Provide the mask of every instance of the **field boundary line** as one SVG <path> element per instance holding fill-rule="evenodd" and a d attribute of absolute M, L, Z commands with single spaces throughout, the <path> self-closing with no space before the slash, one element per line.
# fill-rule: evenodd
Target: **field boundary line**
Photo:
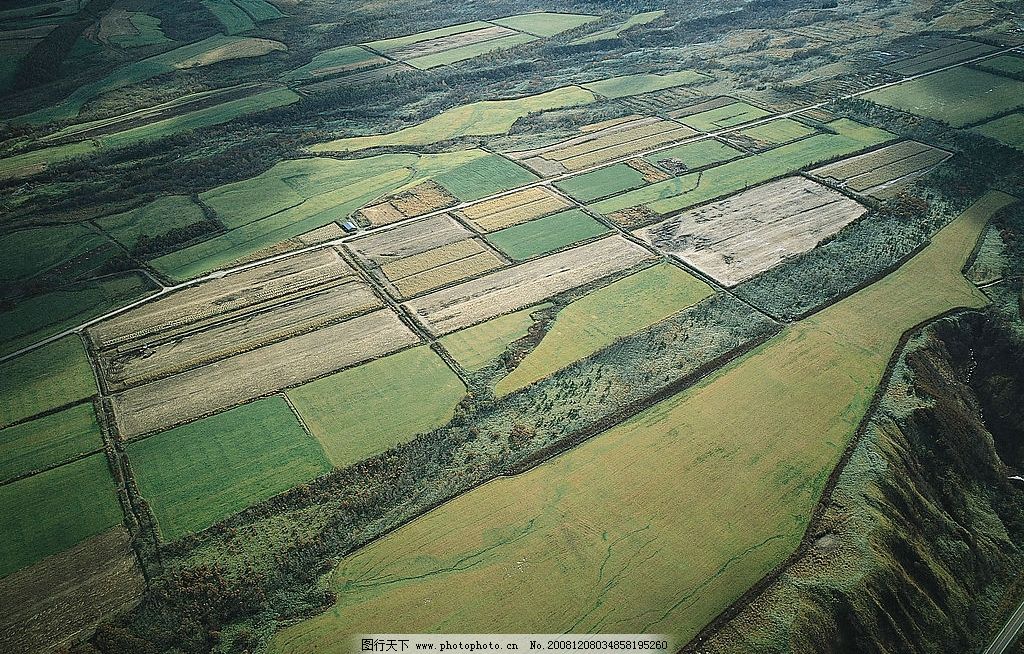
<path fill-rule="evenodd" d="M 1009 46 L 975 58 L 833 98 L 782 112 L 737 126 L 690 137 L 576 171 L 533 182 L 469 202 L 438 210 L 383 226 L 318 244 L 307 246 L 240 265 L 217 270 L 202 276 L 170 286 L 166 286 L 156 293 L 28 346 L 17 351 L 0 357 L 0 363 L 44 346 L 70 334 L 79 332 L 91 326 L 172 292 L 207 281 L 309 252 L 339 245 L 360 236 L 375 233 L 379 233 L 447 212 L 462 209 L 485 201 L 497 199 L 519 191 L 540 186 L 549 186 L 555 182 L 644 156 L 690 143 L 714 138 L 718 136 L 753 127 L 829 106 L 840 100 L 853 99 L 880 90 L 959 67 L 964 66 L 1012 52 L 1024 52 L 1024 46 Z"/>

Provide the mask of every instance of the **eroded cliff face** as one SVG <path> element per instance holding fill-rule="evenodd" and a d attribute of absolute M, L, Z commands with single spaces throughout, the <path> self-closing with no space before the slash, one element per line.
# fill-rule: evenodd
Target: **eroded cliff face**
<path fill-rule="evenodd" d="M 692 649 L 702 652 L 885 652 L 942 653 L 979 651 L 1024 594 L 1024 483 L 1008 479 L 1024 470 L 1024 340 L 1005 317 L 993 310 L 942 319 L 912 338 L 897 362 L 887 388 L 841 475 L 805 552 L 738 615 Z"/>

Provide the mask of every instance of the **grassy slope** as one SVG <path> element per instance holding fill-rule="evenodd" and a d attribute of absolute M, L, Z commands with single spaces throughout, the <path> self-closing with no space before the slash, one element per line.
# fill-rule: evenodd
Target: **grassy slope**
<path fill-rule="evenodd" d="M 330 69 L 343 67 L 347 70 L 355 69 L 386 62 L 387 60 L 359 46 L 342 46 L 326 50 L 314 56 L 309 63 L 284 74 L 280 78 L 286 81 L 291 81 L 315 78 L 327 74 Z"/>
<path fill-rule="evenodd" d="M 591 207 L 599 213 L 606 214 L 637 205 L 646 205 L 657 213 L 664 214 L 683 209 L 778 177 L 816 163 L 859 151 L 895 138 L 892 134 L 876 128 L 868 127 L 847 119 L 839 119 L 828 124 L 839 134 L 821 134 L 770 150 L 761 154 L 736 160 L 698 173 L 692 173 L 658 183 L 595 203 Z"/>
<path fill-rule="evenodd" d="M 106 216 L 95 222 L 120 243 L 129 249 L 133 248 L 141 236 L 157 237 L 177 228 L 182 228 L 203 221 L 205 217 L 202 209 L 187 196 L 166 196 L 141 207 L 124 213 Z"/>
<path fill-rule="evenodd" d="M 493 51 L 510 48 L 537 40 L 539 38 L 528 34 L 513 34 L 500 38 L 450 49 L 444 51 L 410 59 L 406 63 L 422 70 L 433 68 L 444 65 L 448 65 L 476 57 Z"/>
<path fill-rule="evenodd" d="M 272 643 L 272 652 L 314 652 L 345 634 L 367 632 L 412 633 L 433 630 L 474 633 L 507 631 L 547 633 L 597 630 L 621 633 L 667 633 L 684 642 L 796 547 L 828 475 L 865 412 L 903 331 L 953 307 L 984 305 L 987 298 L 959 275 L 989 215 L 1007 199 L 994 193 L 937 234 L 932 244 L 893 274 L 816 315 L 791 326 L 764 345 L 700 383 L 524 475 L 499 479 L 461 496 L 342 560 L 333 579 L 339 603 L 326 613 L 281 631 Z M 444 598 L 443 612 L 430 602 Z"/>
<path fill-rule="evenodd" d="M 515 99 L 484 101 L 459 106 L 445 111 L 416 125 L 386 134 L 339 139 L 310 147 L 313 152 L 352 151 L 381 146 L 426 145 L 462 136 L 487 136 L 505 134 L 518 119 L 533 112 L 587 104 L 594 101 L 593 94 L 577 87 L 564 87 L 544 93 Z"/>
<path fill-rule="evenodd" d="M 57 265 L 66 262 L 104 244 L 108 240 L 94 230 L 82 225 L 73 224 L 61 226 L 49 226 L 12 232 L 0 239 L 0 281 L 11 281 L 29 278 Z"/>
<path fill-rule="evenodd" d="M 551 305 L 542 304 L 501 316 L 471 327 L 450 334 L 438 340 L 444 348 L 465 369 L 471 371 L 480 370 L 504 352 L 511 343 L 527 335 L 529 329 L 534 323 L 532 314 Z"/>
<path fill-rule="evenodd" d="M 536 12 L 511 16 L 494 20 L 490 22 L 538 36 L 553 36 L 560 33 L 600 19 L 596 16 L 578 14 L 543 12 Z"/>
<path fill-rule="evenodd" d="M 0 427 L 42 412 L 90 397 L 96 392 L 95 380 L 81 340 L 78 336 L 71 335 L 11 360 L 0 363 Z"/>
<path fill-rule="evenodd" d="M 513 259 L 519 261 L 550 252 L 566 246 L 608 232 L 607 227 L 578 209 L 571 209 L 566 211 L 493 232 L 487 235 L 485 239 Z"/>
<path fill-rule="evenodd" d="M 60 467 L 0 487 L 0 531 L 4 536 L 0 541 L 0 578 L 47 556 L 64 550 L 121 522 L 122 516 L 105 454 L 99 453 Z"/>
<path fill-rule="evenodd" d="M 571 303 L 561 310 L 540 344 L 509 374 L 495 385 L 495 394 L 501 396 L 529 385 L 613 343 L 618 339 L 641 330 L 695 304 L 712 293 L 711 287 L 671 264 L 662 263 L 610 284 Z"/>
<path fill-rule="evenodd" d="M 959 127 L 982 120 L 1002 112 L 1024 105 L 1024 82 L 967 68 L 959 67 L 867 94 L 864 98 L 879 104 L 942 121 L 954 127 Z"/>
<path fill-rule="evenodd" d="M 635 15 L 623 22 L 609 28 L 593 34 L 579 38 L 571 42 L 570 45 L 579 45 L 617 38 L 632 27 L 647 24 L 659 18 L 665 14 L 665 10 L 656 10 Z"/>
<path fill-rule="evenodd" d="M 288 391 L 288 396 L 311 431 L 320 441 L 329 459 L 337 466 L 349 465 L 412 439 L 415 435 L 440 426 L 451 419 L 456 405 L 467 392 L 461 381 L 428 346 L 414 348 L 335 374 Z"/>
<path fill-rule="evenodd" d="M 0 430 L 0 481 L 57 464 L 81 454 L 101 449 L 102 439 L 92 403 L 83 403 L 53 414 Z"/>
<path fill-rule="evenodd" d="M 581 86 L 600 95 L 610 98 L 617 98 L 651 92 L 688 84 L 692 84 L 707 79 L 704 75 L 693 71 L 683 70 L 662 75 L 650 74 L 638 74 L 611 78 L 583 84 Z"/>
<path fill-rule="evenodd" d="M 126 449 L 138 482 L 141 494 L 150 504 L 164 538 L 172 540 L 190 532 L 198 531 L 238 511 L 313 478 L 331 468 L 318 443 L 306 434 L 283 398 L 270 397 L 128 444 Z"/>
<path fill-rule="evenodd" d="M 490 27 L 489 23 L 482 21 L 475 21 L 427 31 L 414 33 L 410 35 L 375 41 L 364 44 L 379 52 L 385 52 L 423 41 L 480 29 Z"/>

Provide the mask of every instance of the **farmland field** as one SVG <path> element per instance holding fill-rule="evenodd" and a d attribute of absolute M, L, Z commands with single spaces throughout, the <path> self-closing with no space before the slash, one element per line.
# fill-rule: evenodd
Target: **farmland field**
<path fill-rule="evenodd" d="M 282 79 L 286 81 L 302 80 L 322 77 L 387 63 L 388 60 L 358 46 L 342 46 L 324 51 L 314 56 L 310 62 L 283 75 Z"/>
<path fill-rule="evenodd" d="M 785 143 L 814 134 L 817 130 L 800 122 L 790 119 L 780 119 L 736 132 L 739 136 L 750 139 L 762 147 L 769 147 Z"/>
<path fill-rule="evenodd" d="M 98 423 L 91 403 L 86 402 L 55 413 L 0 430 L 0 482 L 65 462 L 79 455 L 99 450 L 103 445 Z"/>
<path fill-rule="evenodd" d="M 83 225 L 66 225 L 21 230 L 9 233 L 0 238 L 0 253 L 5 254 L 0 260 L 0 281 L 14 281 L 34 276 L 60 264 L 66 263 L 102 245 L 106 240 L 101 234 Z M 33 256 L 26 256 L 30 251 Z"/>
<path fill-rule="evenodd" d="M 1021 150 L 1024 150 L 1024 113 L 1017 112 L 1007 115 L 977 126 L 973 130 L 979 133 Z"/>
<path fill-rule="evenodd" d="M 169 540 L 203 529 L 223 518 L 325 472 L 331 468 L 318 443 L 305 432 L 282 397 L 270 397 L 129 444 L 126 449 L 142 495 L 149 503 L 159 523 L 162 536 Z"/>
<path fill-rule="evenodd" d="M 997 49 L 991 45 L 967 41 L 955 42 L 948 45 L 917 56 L 890 64 L 888 68 L 905 76 L 909 76 L 961 62 L 993 52 Z"/>
<path fill-rule="evenodd" d="M 698 113 L 679 117 L 680 122 L 700 131 L 709 132 L 736 126 L 768 116 L 770 112 L 747 103 L 738 101 Z"/>
<path fill-rule="evenodd" d="M 161 236 L 172 230 L 185 228 L 204 221 L 205 216 L 201 208 L 193 202 L 191 198 L 184 196 L 167 196 L 128 212 L 104 217 L 97 220 L 97 224 L 117 241 L 129 249 L 134 248 L 141 237 L 151 238 Z"/>
<path fill-rule="evenodd" d="M 711 288 L 691 275 L 668 263 L 661 263 L 612 283 L 592 292 L 562 308 L 538 346 L 524 358 L 512 372 L 499 381 L 495 387 L 495 395 L 505 395 L 539 380 L 611 344 L 618 339 L 641 330 L 675 313 L 695 304 L 712 293 Z"/>
<path fill-rule="evenodd" d="M 98 453 L 38 474 L 0 486 L 0 526 L 5 536 L 0 542 L 0 578 L 51 554 L 55 554 L 121 523 L 122 515 L 105 454 Z"/>
<path fill-rule="evenodd" d="M 553 251 L 583 240 L 595 237 L 608 231 L 607 227 L 578 209 L 577 208 L 490 233 L 486 238 L 488 242 L 516 261 L 520 261 Z"/>
<path fill-rule="evenodd" d="M 543 93 L 514 99 L 484 101 L 458 106 L 443 112 L 421 123 L 387 134 L 343 138 L 310 147 L 312 152 L 353 151 L 382 146 L 425 145 L 464 136 L 485 136 L 505 134 L 516 120 L 532 112 L 586 104 L 594 101 L 593 94 L 577 87 L 565 87 Z"/>
<path fill-rule="evenodd" d="M 703 140 L 659 151 L 646 157 L 651 162 L 673 169 L 693 170 L 728 161 L 743 156 L 743 152 L 728 145 L 712 139 Z"/>
<path fill-rule="evenodd" d="M 988 72 L 998 74 L 1004 74 L 1011 77 L 1024 75 L 1024 57 L 1012 55 L 1002 55 L 979 62 L 973 65 Z"/>
<path fill-rule="evenodd" d="M 324 613 L 278 632 L 270 649 L 277 654 L 318 651 L 344 634 L 368 632 L 411 633 L 442 629 L 467 633 L 518 631 L 538 633 L 587 632 L 613 621 L 617 631 L 667 634 L 684 643 L 797 546 L 828 475 L 865 412 L 903 330 L 953 307 L 985 305 L 987 299 L 959 275 L 991 211 L 1005 204 L 1005 197 L 990 196 L 939 234 L 929 247 L 894 273 L 857 294 L 797 324 L 709 378 L 527 473 L 494 481 L 461 496 L 343 559 L 331 578 L 339 602 Z M 446 597 L 446 610 L 439 614 L 429 600 Z M 509 601 L 521 608 L 509 614 Z"/>
<path fill-rule="evenodd" d="M 1024 82 L 968 68 L 956 68 L 870 93 L 863 97 L 878 104 L 944 122 L 954 127 L 959 127 L 983 121 L 995 115 L 1024 105 Z"/>
<path fill-rule="evenodd" d="M 611 99 L 663 90 L 679 86 L 692 85 L 707 79 L 704 75 L 693 71 L 685 70 L 662 75 L 652 74 L 640 74 L 617 77 L 580 84 L 585 88 L 598 94 Z"/>
<path fill-rule="evenodd" d="M 555 186 L 581 202 L 590 202 L 597 199 L 640 188 L 648 183 L 639 171 L 625 163 L 619 163 L 555 182 Z"/>
<path fill-rule="evenodd" d="M 636 26 L 645 25 L 654 21 L 666 14 L 664 10 L 657 10 L 655 11 L 645 12 L 635 15 L 624 21 L 607 29 L 577 39 L 571 42 L 571 45 L 580 45 L 618 38 L 627 31 Z"/>
<path fill-rule="evenodd" d="M 511 343 L 527 335 L 529 328 L 535 324 L 534 314 L 550 307 L 550 302 L 497 317 L 483 323 L 450 334 L 438 340 L 444 348 L 463 368 L 472 372 L 483 368 L 504 352 Z"/>
<path fill-rule="evenodd" d="M 304 422 L 323 447 L 327 457 L 335 467 L 344 467 L 408 441 L 416 435 L 441 426 L 452 418 L 456 405 L 467 391 L 460 380 L 428 346 L 418 346 L 338 373 L 290 390 L 287 394 Z"/>
<path fill-rule="evenodd" d="M 491 232 L 542 217 L 570 207 L 570 203 L 543 187 L 535 187 L 508 194 L 492 200 L 486 200 L 460 210 L 459 214 L 482 231 Z"/>
<path fill-rule="evenodd" d="M 904 141 L 809 171 L 822 179 L 830 179 L 860 193 L 881 198 L 887 197 L 916 178 L 950 157 L 951 153 L 914 141 Z"/>
<path fill-rule="evenodd" d="M 410 300 L 404 304 L 430 332 L 436 335 L 443 335 L 506 313 L 529 306 L 563 291 L 575 288 L 654 258 L 648 251 L 620 236 L 611 236 L 579 247 L 559 252 L 528 263 L 493 272 L 473 280 Z"/>
<path fill-rule="evenodd" d="M 448 65 L 474 58 L 493 51 L 510 48 L 535 41 L 538 37 L 529 34 L 519 33 L 513 33 L 506 36 L 477 43 L 462 46 L 406 60 L 409 65 L 419 69 L 429 69 L 444 65 Z"/>
<path fill-rule="evenodd" d="M 0 363 L 0 426 L 5 426 L 43 412 L 77 402 L 93 395 L 97 390 L 93 373 L 80 338 L 75 335 L 71 335 L 12 359 Z"/>
<path fill-rule="evenodd" d="M 837 192 L 801 177 L 793 177 L 765 184 L 724 200 L 695 208 L 641 230 L 636 233 L 662 251 L 670 253 L 729 288 L 776 265 L 785 259 L 810 249 L 865 213 L 865 207 Z"/>
<path fill-rule="evenodd" d="M 547 37 L 578 27 L 598 19 L 594 16 L 579 14 L 544 12 L 536 12 L 511 16 L 494 20 L 493 23 L 535 35 Z"/>
<path fill-rule="evenodd" d="M 607 215 L 641 204 L 657 214 L 666 215 L 793 172 L 807 166 L 857 152 L 893 139 L 893 135 L 879 129 L 863 125 L 847 119 L 840 119 L 827 124 L 836 134 L 823 133 L 752 156 L 725 163 L 698 173 L 691 173 L 591 204 L 594 211 Z"/>

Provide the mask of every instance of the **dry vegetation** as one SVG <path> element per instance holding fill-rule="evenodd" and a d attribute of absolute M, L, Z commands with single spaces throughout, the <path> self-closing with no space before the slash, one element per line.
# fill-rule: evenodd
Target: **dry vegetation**
<path fill-rule="evenodd" d="M 383 201 L 361 209 L 355 214 L 356 218 L 361 218 L 374 227 L 390 224 L 411 217 L 418 216 L 458 204 L 459 200 L 446 189 L 432 180 L 428 180 L 410 189 L 394 195 Z"/>
<path fill-rule="evenodd" d="M 891 197 L 914 179 L 924 174 L 953 155 L 949 152 L 915 141 L 904 141 L 809 171 L 823 180 L 830 180 L 854 191 L 881 199 Z"/>
<path fill-rule="evenodd" d="M 483 201 L 465 208 L 458 213 L 484 232 L 494 231 L 559 212 L 570 207 L 570 203 L 544 187 L 534 187 L 489 200 Z"/>

